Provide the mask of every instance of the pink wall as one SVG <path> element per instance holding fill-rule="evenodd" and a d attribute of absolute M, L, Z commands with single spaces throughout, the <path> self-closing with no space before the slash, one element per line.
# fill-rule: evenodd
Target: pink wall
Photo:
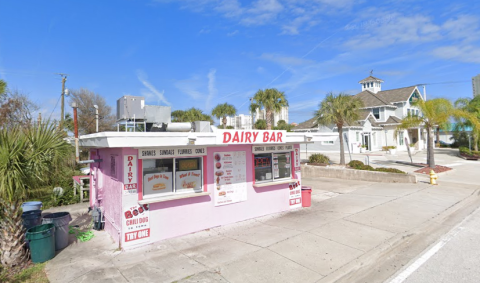
<path fill-rule="evenodd" d="M 252 145 L 232 145 L 227 147 L 208 147 L 206 157 L 207 168 L 204 168 L 204 179 L 206 173 L 207 190 L 211 195 L 150 204 L 150 243 L 165 239 L 190 233 L 213 227 L 224 225 L 273 213 L 289 210 L 289 191 L 288 184 L 284 184 L 258 188 L 253 188 L 253 170 Z M 247 201 L 220 206 L 214 206 L 214 202 L 215 180 L 213 172 L 214 152 L 227 152 L 230 151 L 245 151 L 247 166 Z M 104 175 L 103 199 L 102 203 L 107 217 L 113 219 L 121 229 L 122 213 L 122 202 L 123 156 L 127 154 L 138 154 L 137 150 L 123 148 L 125 149 L 100 149 L 100 155 L 103 160 L 101 167 L 106 167 L 105 174 L 109 175 L 110 154 L 118 154 L 117 173 L 120 178 L 116 179 Z M 116 229 L 106 219 L 105 230 L 118 242 Z M 143 178 L 139 175 L 138 180 Z"/>

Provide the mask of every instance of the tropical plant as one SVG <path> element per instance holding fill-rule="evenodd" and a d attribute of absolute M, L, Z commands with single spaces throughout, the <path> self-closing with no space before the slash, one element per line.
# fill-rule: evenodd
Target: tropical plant
<path fill-rule="evenodd" d="M 353 96 L 348 95 L 344 93 L 340 93 L 336 95 L 330 92 L 319 105 L 319 109 L 315 112 L 315 116 L 319 124 L 326 126 L 335 125 L 338 131 L 340 143 L 340 164 L 345 166 L 345 158 L 344 153 L 345 151 L 343 137 L 343 128 L 345 125 L 349 125 L 360 119 L 359 109 L 363 106 L 363 102 L 359 99 Z"/>
<path fill-rule="evenodd" d="M 266 121 L 262 119 L 260 119 L 256 121 L 254 125 L 255 125 L 255 129 L 261 130 L 265 130 L 267 127 Z"/>
<path fill-rule="evenodd" d="M 480 120 L 480 96 L 476 96 L 472 99 L 466 98 L 460 98 L 454 102 L 455 107 L 469 113 L 473 116 Z M 476 152 L 479 148 L 480 129 L 477 127 L 475 127 L 475 123 L 468 119 L 456 119 L 455 131 L 466 131 L 469 127 L 472 131 L 473 147 Z"/>
<path fill-rule="evenodd" d="M 227 128 L 226 127 L 227 121 L 226 117 L 229 116 L 234 116 L 237 114 L 237 110 L 234 106 L 227 103 L 223 103 L 225 104 L 218 104 L 212 111 L 212 116 L 216 117 L 218 119 L 222 119 L 221 122 L 223 125 L 223 129 Z"/>
<path fill-rule="evenodd" d="M 213 124 L 213 120 L 211 116 L 207 114 L 204 114 L 203 111 L 197 108 L 192 107 L 192 108 L 185 110 L 176 110 L 171 113 L 172 118 L 172 122 L 188 122 L 203 121 L 207 121 L 211 123 L 209 124 Z"/>
<path fill-rule="evenodd" d="M 0 263 L 7 268 L 22 268 L 28 258 L 28 253 L 25 249 L 23 238 L 24 230 L 21 217 L 22 212 L 21 203 L 27 198 L 29 190 L 48 182 L 51 172 L 51 168 L 55 168 L 57 163 L 65 160 L 66 156 L 71 152 L 71 146 L 64 141 L 64 133 L 52 124 L 48 122 L 40 125 L 26 128 L 17 127 L 0 129 L 0 231 Z"/>
<path fill-rule="evenodd" d="M 288 132 L 290 132 L 293 127 L 293 126 L 285 122 L 287 121 L 283 120 L 279 120 L 276 127 L 274 127 L 274 130 L 284 130 Z"/>
<path fill-rule="evenodd" d="M 261 108 L 265 109 L 266 122 L 267 128 L 266 126 L 267 131 L 272 129 L 272 115 L 281 111 L 282 107 L 288 107 L 288 102 L 285 96 L 284 92 L 279 91 L 273 87 L 272 89 L 258 90 L 254 96 L 252 100 L 250 109 L 252 112 L 256 112 L 256 110 Z"/>
<path fill-rule="evenodd" d="M 480 125 L 478 119 L 464 110 L 455 108 L 449 100 L 441 98 L 439 98 L 426 101 L 422 100 L 415 101 L 412 105 L 418 107 L 422 115 L 409 115 L 402 120 L 400 125 L 397 126 L 396 133 L 401 130 L 405 130 L 413 127 L 424 126 L 427 132 L 427 163 L 430 168 L 435 168 L 434 150 L 433 131 L 436 127 L 444 128 L 448 128 L 450 119 L 455 116 L 458 119 L 462 118 L 470 121 L 475 125 Z"/>
<path fill-rule="evenodd" d="M 256 128 L 255 125 L 257 123 L 253 123 L 254 120 L 255 122 L 255 118 L 257 109 L 259 109 L 259 105 L 255 103 L 253 103 L 253 97 L 251 100 L 251 104 L 249 106 L 249 110 L 252 116 L 252 121 L 254 129 Z"/>

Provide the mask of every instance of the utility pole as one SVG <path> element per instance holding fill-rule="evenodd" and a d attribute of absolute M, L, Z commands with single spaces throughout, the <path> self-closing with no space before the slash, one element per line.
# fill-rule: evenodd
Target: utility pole
<path fill-rule="evenodd" d="M 69 75 L 62 73 L 58 73 L 62 78 L 62 84 L 61 101 L 61 118 L 60 125 L 62 125 L 64 121 L 64 106 L 65 88 L 65 83 L 67 80 L 67 76 Z"/>

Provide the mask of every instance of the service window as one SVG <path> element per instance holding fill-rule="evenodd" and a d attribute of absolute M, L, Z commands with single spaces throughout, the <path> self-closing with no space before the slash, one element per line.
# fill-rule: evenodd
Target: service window
<path fill-rule="evenodd" d="M 155 196 L 189 192 L 197 192 L 202 191 L 202 157 L 195 158 L 181 158 L 159 159 L 143 159 L 143 194 L 146 198 Z"/>
<path fill-rule="evenodd" d="M 270 182 L 272 181 L 291 178 L 291 152 L 283 152 L 281 153 L 269 153 L 255 154 L 254 157 L 255 179 L 256 182 Z"/>

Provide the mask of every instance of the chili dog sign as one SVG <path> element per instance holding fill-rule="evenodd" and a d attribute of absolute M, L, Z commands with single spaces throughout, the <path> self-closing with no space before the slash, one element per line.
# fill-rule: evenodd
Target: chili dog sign
<path fill-rule="evenodd" d="M 286 131 L 281 131 L 275 130 L 276 131 L 267 130 L 263 131 L 255 130 L 231 130 L 223 131 L 219 130 L 216 139 L 217 144 L 251 144 L 280 143 L 285 143 Z"/>
<path fill-rule="evenodd" d="M 142 205 L 136 204 L 138 205 L 128 206 L 124 207 L 123 216 L 123 223 L 124 238 L 123 236 L 124 243 L 133 244 L 140 242 L 148 241 L 150 237 L 149 212 L 149 205 L 147 204 Z"/>

